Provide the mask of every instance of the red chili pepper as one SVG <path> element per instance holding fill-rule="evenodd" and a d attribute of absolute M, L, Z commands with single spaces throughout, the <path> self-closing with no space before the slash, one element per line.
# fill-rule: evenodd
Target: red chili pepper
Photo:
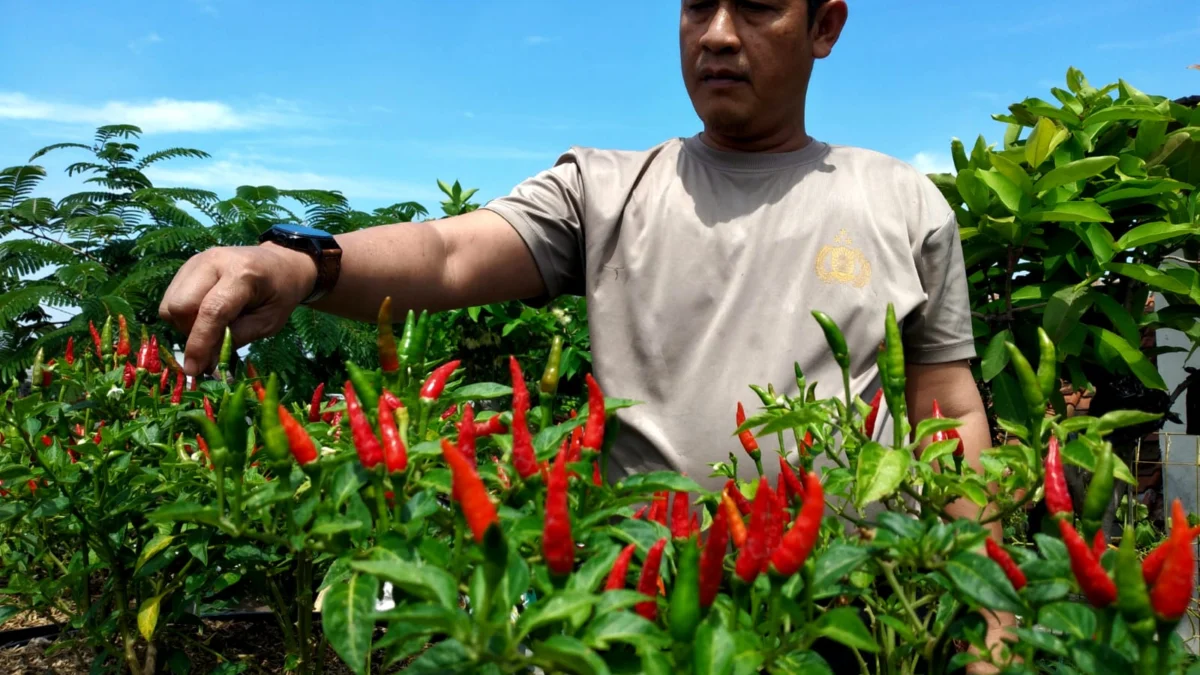
<path fill-rule="evenodd" d="M 707 608 L 712 605 L 718 593 L 724 573 L 723 565 L 729 538 L 728 517 L 725 509 L 719 508 L 713 519 L 703 550 L 700 563 L 700 599 L 701 607 Z"/>
<path fill-rule="evenodd" d="M 787 497 L 789 501 L 796 498 L 804 498 L 804 489 L 800 479 L 791 466 L 782 456 L 779 456 L 780 470 L 781 475 L 787 490 Z"/>
<path fill-rule="evenodd" d="M 258 376 L 255 368 L 251 362 L 247 359 L 246 363 L 247 375 L 251 380 L 251 385 L 257 397 L 260 402 L 264 401 L 266 394 L 265 388 Z"/>
<path fill-rule="evenodd" d="M 389 404 L 393 410 L 399 410 L 405 407 L 401 399 L 395 394 L 389 390 L 384 389 L 380 396 L 388 397 Z"/>
<path fill-rule="evenodd" d="M 149 351 L 150 348 L 148 340 L 142 339 L 139 344 L 138 352 L 136 358 L 136 368 L 140 370 L 147 367 Z M 143 335 L 145 332 L 143 329 Z"/>
<path fill-rule="evenodd" d="M 814 473 L 809 472 L 804 475 L 805 498 L 801 509 L 791 527 L 783 537 L 780 544 L 771 555 L 770 565 L 780 574 L 786 577 L 795 574 L 804 563 L 815 544 L 825 509 L 823 490 L 819 477 Z"/>
<path fill-rule="evenodd" d="M 41 384 L 42 388 L 48 388 L 52 381 L 52 371 L 49 367 L 54 365 L 55 361 L 52 357 L 47 362 L 43 371 Z"/>
<path fill-rule="evenodd" d="M 770 534 L 768 526 L 770 519 L 770 511 L 773 498 L 769 483 L 764 476 L 760 481 L 753 504 L 750 525 L 745 544 L 741 549 L 736 561 L 735 572 L 745 583 L 752 583 L 761 572 L 765 563 L 769 560 L 769 544 Z"/>
<path fill-rule="evenodd" d="M 638 582 L 637 591 L 652 598 L 656 597 L 659 579 L 659 569 L 664 549 L 667 543 L 667 538 L 660 538 L 650 549 L 644 562 Z M 650 621 L 654 621 L 657 614 L 657 600 L 652 599 L 635 604 L 635 611 L 644 618 Z"/>
<path fill-rule="evenodd" d="M 692 535 L 697 535 L 700 533 L 701 529 L 699 518 L 695 512 L 693 512 L 689 521 L 690 533 Z"/>
<path fill-rule="evenodd" d="M 1092 550 L 1093 554 L 1097 560 L 1100 560 L 1107 548 L 1107 542 L 1103 530 L 1098 529 L 1093 537 Z"/>
<path fill-rule="evenodd" d="M 577 426 L 572 430 L 570 440 L 570 455 L 571 461 L 578 461 L 582 456 L 583 426 Z M 577 410 L 570 410 L 570 419 L 577 419 L 578 415 Z"/>
<path fill-rule="evenodd" d="M 428 377 L 421 387 L 419 395 L 421 399 L 431 402 L 437 400 L 440 396 L 444 389 L 446 382 L 454 371 L 461 365 L 461 360 L 453 360 L 436 368 Z"/>
<path fill-rule="evenodd" d="M 32 479 L 27 480 L 27 486 L 32 494 L 30 495 L 35 495 L 38 488 L 37 483 Z"/>
<path fill-rule="evenodd" d="M 101 420 L 94 435 L 92 439 L 92 443 L 98 445 L 102 442 L 101 430 L 105 425 L 105 421 Z"/>
<path fill-rule="evenodd" d="M 725 484 L 724 489 L 729 495 L 736 506 L 739 513 L 745 515 L 749 513 L 751 509 L 751 505 L 742 493 L 734 479 L 728 479 Z"/>
<path fill-rule="evenodd" d="M 690 534 L 689 529 L 690 501 L 688 492 L 675 491 L 672 504 L 670 526 L 672 537 L 676 539 L 686 539 Z"/>
<path fill-rule="evenodd" d="M 1168 538 L 1151 551 L 1142 561 L 1142 571 L 1144 580 L 1148 586 L 1153 586 L 1160 575 L 1169 550 L 1170 539 Z"/>
<path fill-rule="evenodd" d="M 960 435 L 956 429 L 950 429 L 948 430 L 935 432 L 932 437 L 931 442 L 939 442 L 949 440 L 957 440 L 958 443 L 953 452 L 953 456 L 958 457 L 962 457 L 964 453 L 964 447 Z M 932 402 L 932 409 L 931 416 L 935 419 L 945 419 L 938 402 L 935 398 Z"/>
<path fill-rule="evenodd" d="M 989 537 L 986 541 L 986 550 L 987 556 L 997 563 L 1001 568 L 1016 590 L 1020 590 L 1026 585 L 1027 580 L 1025 575 L 1006 550 Z"/>
<path fill-rule="evenodd" d="M 167 390 L 169 383 L 169 371 L 163 368 L 160 372 L 160 376 L 156 394 L 160 392 L 165 393 Z"/>
<path fill-rule="evenodd" d="M 625 546 L 619 554 L 611 569 L 606 581 L 605 586 L 605 591 L 622 590 L 625 588 L 629 565 L 636 550 L 636 545 L 631 543 Z"/>
<path fill-rule="evenodd" d="M 214 412 L 211 402 L 207 396 L 204 396 L 203 401 L 203 405 L 205 413 L 208 419 L 213 422 L 216 422 L 216 418 Z"/>
<path fill-rule="evenodd" d="M 323 381 L 317 385 L 311 398 L 310 406 L 308 416 L 308 422 L 314 423 L 320 420 L 320 405 L 323 398 L 325 385 Z"/>
<path fill-rule="evenodd" d="M 1151 605 L 1158 616 L 1167 621 L 1178 621 L 1186 612 L 1195 589 L 1196 556 L 1192 543 L 1191 530 L 1187 525 L 1186 514 L 1179 499 L 1175 499 L 1173 503 L 1172 525 L 1170 536 L 1167 542 L 1167 553 L 1159 575 L 1150 591 Z"/>
<path fill-rule="evenodd" d="M 89 330 L 95 347 L 97 358 L 102 360 L 102 340 L 99 332 L 95 326 L 93 321 L 89 320 Z"/>
<path fill-rule="evenodd" d="M 124 357 L 129 355 L 130 351 L 130 341 L 126 319 L 123 314 L 119 314 L 118 317 L 119 330 L 118 335 L 118 340 L 115 353 L 118 356 Z"/>
<path fill-rule="evenodd" d="M 767 558 L 778 548 L 782 540 L 787 523 L 788 515 L 784 509 L 783 503 L 776 492 L 768 489 L 766 497 L 768 498 L 767 541 Z M 766 571 L 767 559 L 762 562 L 762 571 Z"/>
<path fill-rule="evenodd" d="M 735 547 L 740 549 L 744 547 L 748 536 L 745 523 L 728 491 L 722 494 L 721 509 L 725 514 L 727 519 L 730 532 L 730 537 Z"/>
<path fill-rule="evenodd" d="M 379 423 L 382 439 L 384 463 L 389 473 L 396 473 L 404 471 L 407 465 L 407 452 L 398 430 L 395 417 L 395 410 L 392 406 L 391 400 L 394 396 L 381 395 L 379 401 Z"/>
<path fill-rule="evenodd" d="M 74 337 L 69 335 L 65 351 L 64 358 L 68 366 L 73 366 L 75 362 L 74 345 Z"/>
<path fill-rule="evenodd" d="M 665 526 L 668 524 L 669 499 L 669 491 L 664 490 L 656 493 L 654 499 L 649 516 L 649 520 L 653 522 L 657 522 Z"/>
<path fill-rule="evenodd" d="M 303 426 L 290 413 L 284 406 L 280 405 L 279 410 L 280 425 L 288 440 L 290 451 L 297 462 L 302 466 L 317 460 L 318 456 L 317 448 Z"/>
<path fill-rule="evenodd" d="M 383 449 L 369 422 L 350 381 L 346 380 L 344 384 L 344 394 L 349 415 L 353 442 L 360 460 L 364 467 L 370 470 L 383 461 Z"/>
<path fill-rule="evenodd" d="M 463 414 L 461 424 L 459 425 L 458 446 L 464 456 L 473 467 L 477 467 L 477 456 L 473 408 L 470 404 L 466 404 L 463 409 Z"/>
<path fill-rule="evenodd" d="M 448 419 L 455 414 L 458 410 L 457 404 L 453 404 L 443 412 L 440 417 L 441 420 L 445 420 Z"/>
<path fill-rule="evenodd" d="M 588 373 L 585 377 L 585 381 L 588 391 L 588 411 L 582 438 L 582 448 L 599 452 L 603 446 L 605 423 L 605 405 L 603 392 L 592 375 Z"/>
<path fill-rule="evenodd" d="M 551 574 L 562 577 L 568 575 L 573 570 L 575 545 L 572 536 L 569 514 L 568 489 L 568 479 L 566 469 L 566 453 L 560 451 L 548 476 L 545 506 L 543 538 L 542 543 L 543 555 Z"/>
<path fill-rule="evenodd" d="M 333 429 L 332 434 L 335 439 L 340 439 L 341 429 L 340 424 L 343 418 L 343 411 L 338 411 L 334 413 L 330 424 Z"/>
<path fill-rule="evenodd" d="M 1049 440 L 1044 466 L 1045 476 L 1044 480 L 1045 504 L 1052 517 L 1061 515 L 1070 518 L 1073 514 L 1073 505 L 1067 486 L 1063 469 L 1062 461 L 1059 451 L 1059 442 L 1057 436 L 1052 435 Z"/>
<path fill-rule="evenodd" d="M 651 506 L 647 505 L 641 507 L 633 514 L 632 519 L 635 520 L 639 520 L 645 518 Z"/>
<path fill-rule="evenodd" d="M 146 360 L 146 369 L 152 374 L 158 374 L 162 369 L 161 361 L 159 353 L 158 344 L 156 335 L 151 335 L 150 339 L 150 343 Z"/>
<path fill-rule="evenodd" d="M 875 393 L 870 405 L 870 410 L 864 423 L 864 433 L 867 438 L 874 438 L 874 433 L 878 415 L 881 405 L 883 390 L 881 386 Z"/>
<path fill-rule="evenodd" d="M 808 457 L 813 444 L 814 439 L 811 431 L 806 430 L 802 441 L 798 449 L 799 453 L 801 457 Z"/>
<path fill-rule="evenodd" d="M 41 436 L 40 441 L 44 447 L 49 447 L 53 445 L 53 439 L 49 436 L 45 434 Z"/>
<path fill-rule="evenodd" d="M 593 470 L 592 481 L 594 485 L 598 487 L 603 485 L 603 478 L 599 461 L 593 460 Z"/>
<path fill-rule="evenodd" d="M 196 438 L 198 446 L 208 461 L 209 468 L 211 469 L 213 465 L 212 464 L 211 455 L 206 442 L 202 435 L 198 434 Z"/>
<path fill-rule="evenodd" d="M 748 429 L 737 434 L 741 443 L 746 453 L 753 459 L 757 460 L 762 456 L 756 439 L 751 431 Z M 736 418 L 736 423 L 739 428 L 745 422 L 746 418 L 743 405 L 739 402 L 737 406 Z"/>
<path fill-rule="evenodd" d="M 474 434 L 476 438 L 505 433 L 508 429 L 504 424 L 501 416 L 497 414 L 490 417 L 483 421 L 476 421 L 474 425 Z"/>
<path fill-rule="evenodd" d="M 124 368 L 123 377 L 123 386 L 128 389 L 133 386 L 135 378 L 135 371 L 133 365 L 127 361 Z"/>
<path fill-rule="evenodd" d="M 1073 573 L 1077 580 L 1084 595 L 1094 607 L 1102 609 L 1112 604 L 1116 598 L 1116 586 L 1086 543 L 1067 519 L 1058 520 L 1063 540 L 1067 548 Z"/>
<path fill-rule="evenodd" d="M 170 400 L 172 404 L 180 404 L 182 401 L 182 397 L 184 389 L 185 377 L 183 372 L 179 371 L 176 375 L 176 382 Z"/>
<path fill-rule="evenodd" d="M 511 486 L 511 481 L 503 464 L 500 464 L 498 458 L 492 455 L 492 460 L 495 465 L 498 479 L 504 489 L 509 489 Z"/>
<path fill-rule="evenodd" d="M 536 457 L 532 443 L 532 436 L 527 424 L 527 415 L 530 405 L 530 397 L 517 359 L 510 355 L 509 362 L 513 393 L 512 402 L 513 409 L 512 424 L 513 447 L 512 458 L 514 467 L 521 479 L 528 479 L 538 472 Z"/>
<path fill-rule="evenodd" d="M 459 450 L 449 440 L 442 438 L 441 443 L 444 457 L 452 472 L 452 491 L 456 494 L 464 515 L 477 543 L 481 543 L 489 526 L 498 522 L 497 511 L 489 496 L 483 483 L 475 469 L 467 462 Z"/>

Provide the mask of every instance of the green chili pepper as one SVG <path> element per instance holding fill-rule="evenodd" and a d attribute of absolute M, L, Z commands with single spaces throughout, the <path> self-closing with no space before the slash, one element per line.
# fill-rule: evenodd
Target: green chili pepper
<path fill-rule="evenodd" d="M 366 409 L 371 410 L 378 410 L 379 394 L 373 380 L 374 378 L 351 361 L 345 361 L 350 380 L 356 393 Z"/>
<path fill-rule="evenodd" d="M 750 387 L 758 396 L 765 406 L 771 407 L 775 405 L 774 397 L 769 394 L 767 390 L 760 386 L 752 384 Z"/>
<path fill-rule="evenodd" d="M 424 369 L 430 335 L 430 316 L 427 310 L 422 310 L 417 321 L 413 336 L 413 342 L 411 356 L 409 363 L 410 367 L 416 368 L 421 373 Z"/>
<path fill-rule="evenodd" d="M 799 362 L 794 362 L 794 370 L 797 387 L 797 391 L 804 392 L 807 385 L 806 379 L 803 373 Z"/>
<path fill-rule="evenodd" d="M 40 388 L 43 382 L 44 366 L 44 348 L 39 348 L 35 354 L 32 365 L 30 378 L 32 387 L 36 389 Z"/>
<path fill-rule="evenodd" d="M 676 575 L 668 605 L 667 618 L 671 635 L 677 643 L 686 643 L 692 640 L 701 618 L 699 566 L 700 550 L 694 536 L 681 540 L 677 546 Z"/>
<path fill-rule="evenodd" d="M 560 377 L 560 368 L 563 344 L 563 338 L 559 335 L 555 335 L 552 339 L 550 351 L 542 377 L 539 383 L 539 400 L 541 411 L 540 429 L 544 429 L 552 422 L 553 404 Z"/>
<path fill-rule="evenodd" d="M 1141 561 L 1136 549 L 1134 528 L 1127 526 L 1124 531 L 1118 551 L 1115 572 L 1117 595 L 1116 605 L 1131 632 L 1139 642 L 1144 645 L 1153 641 L 1156 627 L 1156 622 L 1145 580 L 1143 576 Z"/>
<path fill-rule="evenodd" d="M 267 453 L 274 463 L 287 463 L 289 459 L 289 443 L 280 418 L 279 409 L 279 384 L 277 375 L 273 373 L 269 376 L 265 391 L 265 397 L 260 411 L 261 419 L 262 436 Z"/>
<path fill-rule="evenodd" d="M 1081 516 L 1084 532 L 1084 536 L 1090 540 L 1099 528 L 1103 517 L 1112 499 L 1114 479 L 1114 453 L 1110 443 L 1104 442 L 1097 455 L 1093 475 L 1086 494 L 1082 509 Z"/>
<path fill-rule="evenodd" d="M 230 466 L 240 471 L 244 465 L 247 452 L 248 426 L 246 419 L 246 399 L 247 383 L 242 381 L 221 407 L 217 417 L 229 454 Z"/>
<path fill-rule="evenodd" d="M 405 322 L 397 351 L 399 362 L 399 389 L 405 390 L 410 377 L 409 368 L 412 357 L 412 347 L 416 321 L 416 312 L 410 308 L 407 313 Z"/>
<path fill-rule="evenodd" d="M 812 314 L 819 324 L 824 332 L 835 361 L 844 370 L 848 370 L 850 366 L 850 357 L 847 343 L 843 333 L 830 316 L 818 310 L 814 310 Z"/>
<path fill-rule="evenodd" d="M 110 314 L 103 325 L 101 332 L 101 343 L 102 353 L 106 356 L 112 352 L 112 318 Z"/>
<path fill-rule="evenodd" d="M 905 357 L 901 331 L 896 317 L 894 305 L 890 302 L 887 307 L 885 330 L 886 371 L 883 378 L 885 383 L 890 383 L 892 389 L 898 397 L 903 397 L 906 382 Z"/>
<path fill-rule="evenodd" d="M 228 464 L 229 454 L 228 447 L 223 433 L 219 424 L 212 421 L 201 411 L 192 411 L 185 414 L 201 428 L 203 437 L 207 443 L 213 468 L 218 471 L 223 471 Z"/>
<path fill-rule="evenodd" d="M 1035 422 L 1045 414 L 1046 404 L 1046 399 L 1042 392 L 1042 388 L 1030 364 L 1021 351 L 1012 342 L 1005 342 L 1005 346 L 1009 353 L 1011 362 L 1016 373 L 1022 389 L 1030 415 L 1031 421 Z"/>
<path fill-rule="evenodd" d="M 223 375 L 228 374 L 229 363 L 232 356 L 232 336 L 230 328 L 226 327 L 222 344 L 219 352 L 218 363 L 219 372 Z"/>
<path fill-rule="evenodd" d="M 1038 383 L 1044 398 L 1050 400 L 1059 389 L 1059 384 L 1055 345 L 1045 330 L 1039 326 L 1038 331 L 1040 353 L 1038 367 L 1036 372 Z"/>

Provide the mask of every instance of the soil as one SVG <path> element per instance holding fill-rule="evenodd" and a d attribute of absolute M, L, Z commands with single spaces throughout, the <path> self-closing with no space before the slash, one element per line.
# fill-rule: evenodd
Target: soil
<path fill-rule="evenodd" d="M 285 653 L 281 631 L 273 620 L 207 620 L 202 630 L 191 632 L 176 631 L 171 645 L 161 646 L 158 674 L 175 675 L 206 675 L 215 671 L 225 675 L 272 675 L 284 672 Z M 95 657 L 87 645 L 68 637 L 57 640 L 39 638 L 17 647 L 0 648 L 0 673 L 7 675 L 85 675 L 90 672 Z M 352 675 L 350 671 L 329 646 L 325 646 L 323 675 Z M 401 672 L 409 661 L 383 669 L 383 652 L 374 652 L 371 673 L 385 674 Z M 171 646 L 182 651 L 189 666 L 176 672 L 167 664 Z M 2 626 L 6 631 L 46 623 L 42 621 L 20 624 L 14 616 Z M 314 636 L 320 639 L 320 623 L 314 622 Z M 177 657 L 173 661 L 182 666 L 184 660 Z M 224 662 L 228 664 L 222 670 L 216 670 Z M 376 640 L 383 632 L 377 630 Z"/>

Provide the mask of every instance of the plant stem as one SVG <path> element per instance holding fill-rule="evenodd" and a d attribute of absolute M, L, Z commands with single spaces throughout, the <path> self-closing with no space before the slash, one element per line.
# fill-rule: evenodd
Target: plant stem
<path fill-rule="evenodd" d="M 311 659 L 311 645 L 313 602 L 312 581 L 312 560 L 308 552 L 301 552 L 298 564 L 298 582 L 297 603 L 301 663 L 308 664 Z M 308 670 L 307 664 L 304 669 Z"/>
<path fill-rule="evenodd" d="M 925 635 L 926 639 L 931 639 L 927 629 L 917 615 L 914 608 L 898 582 L 894 572 L 894 563 L 880 563 L 880 566 L 889 585 L 905 609 L 915 628 L 920 629 Z"/>

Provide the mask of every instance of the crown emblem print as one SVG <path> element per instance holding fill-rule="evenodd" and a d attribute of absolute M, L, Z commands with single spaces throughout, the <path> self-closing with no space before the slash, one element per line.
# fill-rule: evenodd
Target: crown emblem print
<path fill-rule="evenodd" d="M 825 245 L 818 252 L 815 264 L 816 275 L 825 283 L 847 284 L 857 288 L 863 288 L 871 279 L 871 265 L 861 250 L 853 246 L 853 242 L 846 229 L 842 229 L 835 237 L 832 245 Z"/>

